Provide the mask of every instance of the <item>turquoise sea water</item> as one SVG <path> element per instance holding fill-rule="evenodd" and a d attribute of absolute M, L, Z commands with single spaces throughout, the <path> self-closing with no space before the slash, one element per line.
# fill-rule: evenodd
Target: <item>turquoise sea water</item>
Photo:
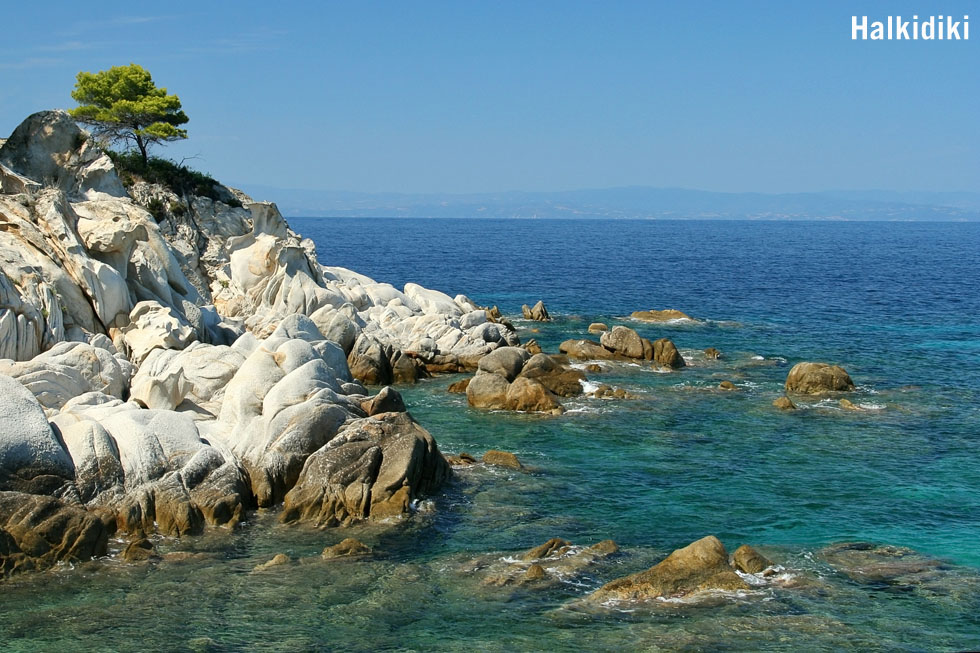
<path fill-rule="evenodd" d="M 412 414 L 434 434 L 444 453 L 513 450 L 530 469 L 524 472 L 477 466 L 459 470 L 452 483 L 403 524 L 320 531 L 276 525 L 275 514 L 256 514 L 242 530 L 157 543 L 170 558 L 144 566 L 102 561 L 14 579 L 0 587 L 0 649 L 27 650 L 967 650 L 980 644 L 980 224 L 859 223 L 293 219 L 292 228 L 316 241 L 322 263 L 350 268 L 399 287 L 409 280 L 519 315 L 520 304 L 544 300 L 556 321 L 545 325 L 515 320 L 523 340 L 533 337 L 549 352 L 567 337 L 586 337 L 590 321 L 629 325 L 648 338 L 671 337 L 690 363 L 683 371 L 660 375 L 644 365 L 609 364 L 589 379 L 626 389 L 638 397 L 630 400 L 574 399 L 562 417 L 480 412 L 466 407 L 465 396 L 445 393 L 453 377 L 434 378 L 402 390 Z M 750 542 L 784 567 L 784 578 L 739 596 L 718 596 L 702 603 L 598 608 L 580 598 L 610 579 L 647 568 L 674 549 L 712 533 L 731 549 Z M 622 552 L 548 584 L 498 586 L 488 582 L 519 553 L 554 536 L 585 546 L 611 537 Z M 859 387 L 850 399 L 865 410 L 845 411 L 833 400 L 803 400 L 795 413 L 771 408 L 792 363 L 820 359 L 844 365 Z M 319 550 L 350 535 L 374 547 L 375 556 L 357 561 L 319 562 Z M 676 307 L 698 319 L 693 323 L 647 325 L 626 318 L 632 310 Z M 252 569 L 282 551 L 298 562 L 261 573 Z M 870 551 L 826 547 L 857 540 L 876 544 Z M 722 360 L 708 361 L 701 352 L 709 346 L 723 351 Z M 737 392 L 717 391 L 720 380 L 734 381 Z"/>

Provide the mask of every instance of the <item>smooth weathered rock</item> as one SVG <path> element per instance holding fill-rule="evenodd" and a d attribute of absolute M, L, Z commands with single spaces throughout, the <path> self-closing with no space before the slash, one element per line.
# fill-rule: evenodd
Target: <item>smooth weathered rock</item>
<path fill-rule="evenodd" d="M 734 391 L 738 389 L 733 382 L 727 380 L 723 380 L 719 385 L 719 389 L 726 391 Z"/>
<path fill-rule="evenodd" d="M 617 325 L 610 331 L 603 332 L 600 338 L 600 344 L 606 349 L 623 356 L 634 359 L 650 359 L 652 351 L 648 341 L 638 335 L 636 331 L 628 327 Z"/>
<path fill-rule="evenodd" d="M 41 406 L 32 393 L 17 381 L 0 373 L 0 452 L 0 490 L 9 490 L 38 494 L 56 494 L 64 492 L 74 479 L 75 469 L 71 459 L 52 430 Z"/>
<path fill-rule="evenodd" d="M 481 460 L 483 463 L 498 466 L 519 470 L 525 468 L 514 453 L 497 450 L 488 450 L 483 456 Z"/>
<path fill-rule="evenodd" d="M 537 321 L 551 321 L 551 318 L 543 302 L 539 300 L 532 308 L 526 305 L 522 305 L 522 314 L 525 319 Z"/>
<path fill-rule="evenodd" d="M 469 405 L 478 408 L 494 410 L 505 410 L 508 406 L 507 395 L 510 385 L 505 377 L 497 374 L 487 373 L 478 373 L 471 379 L 466 388 L 466 394 Z"/>
<path fill-rule="evenodd" d="M 520 373 L 524 366 L 531 356 L 530 352 L 518 347 L 501 347 L 480 359 L 478 370 L 485 372 L 500 375 L 509 382 L 513 381 Z"/>
<path fill-rule="evenodd" d="M 577 396 L 583 392 L 583 383 L 586 379 L 584 373 L 563 363 L 555 357 L 540 352 L 531 357 L 526 363 L 521 371 L 519 376 L 539 382 L 550 391 L 559 396 L 566 397 Z"/>
<path fill-rule="evenodd" d="M 386 386 L 373 397 L 365 401 L 361 402 L 361 407 L 368 416 L 373 416 L 381 413 L 390 412 L 406 412 L 407 409 L 401 396 L 397 391 L 389 386 Z"/>
<path fill-rule="evenodd" d="M 605 323 L 597 322 L 595 323 L 591 323 L 588 328 L 588 333 L 598 335 L 609 330 L 609 327 Z"/>
<path fill-rule="evenodd" d="M 101 519 L 80 507 L 67 504 L 56 498 L 18 492 L 0 491 L 0 574 L 7 576 L 15 572 L 48 568 L 61 561 L 73 562 L 86 560 L 96 556 L 105 555 L 109 533 Z"/>
<path fill-rule="evenodd" d="M 450 467 L 440 452 L 433 438 L 406 413 L 385 413 L 378 416 L 356 420 L 347 424 L 335 438 L 308 458 L 296 484 L 286 495 L 281 521 L 289 523 L 308 522 L 318 526 L 331 526 L 350 523 L 368 518 L 379 519 L 400 515 L 408 511 L 410 503 L 418 497 L 436 491 L 451 474 Z"/>
<path fill-rule="evenodd" d="M 785 383 L 785 391 L 803 394 L 822 394 L 830 392 L 840 392 L 853 390 L 855 386 L 849 375 L 842 367 L 819 362 L 802 362 L 797 364 L 790 370 Z"/>
<path fill-rule="evenodd" d="M 562 408 L 555 394 L 546 388 L 543 384 L 536 380 L 524 377 L 518 377 L 509 386 L 506 393 L 505 400 L 507 409 L 516 411 L 558 413 L 562 412 Z"/>
<path fill-rule="evenodd" d="M 648 570 L 612 581 L 589 595 L 589 599 L 596 602 L 603 602 L 611 600 L 624 601 L 644 601 L 659 598 L 672 598 L 685 597 L 706 590 L 740 590 L 749 589 L 747 583 L 740 578 L 729 564 L 728 554 L 720 541 L 713 536 L 708 536 L 683 548 L 675 550 L 664 560 Z"/>
<path fill-rule="evenodd" d="M 120 330 L 126 346 L 130 353 L 130 359 L 137 364 L 141 363 L 153 349 L 183 349 L 197 338 L 194 330 L 183 317 L 171 308 L 163 305 L 156 301 L 145 301 L 137 304 L 130 313 L 130 324 Z"/>
<path fill-rule="evenodd" d="M 616 354 L 602 346 L 600 343 L 591 340 L 581 339 L 572 339 L 564 341 L 560 344 L 559 349 L 560 353 L 566 354 L 571 358 L 581 360 L 610 360 L 618 358 Z"/>
<path fill-rule="evenodd" d="M 568 552 L 571 547 L 571 543 L 563 539 L 557 538 L 551 538 L 546 542 L 525 552 L 520 558 L 524 560 L 537 560 L 552 557 L 558 557 Z"/>
<path fill-rule="evenodd" d="M 357 340 L 348 357 L 348 363 L 351 375 L 357 380 L 368 385 L 389 385 L 394 382 L 394 377 L 390 362 L 389 355 L 382 344 L 376 338 L 363 333 Z"/>
<path fill-rule="evenodd" d="M 676 309 L 666 309 L 664 310 L 650 310 L 636 311 L 630 314 L 632 318 L 651 322 L 663 322 L 677 320 L 691 320 L 690 316 Z"/>
<path fill-rule="evenodd" d="M 764 556 L 747 544 L 743 544 L 734 551 L 731 562 L 734 569 L 745 573 L 758 574 L 773 565 L 772 561 Z"/>
<path fill-rule="evenodd" d="M 653 360 L 662 367 L 673 369 L 683 368 L 686 364 L 683 358 L 672 341 L 666 338 L 662 338 L 653 342 Z"/>
<path fill-rule="evenodd" d="M 460 394 L 465 394 L 471 379 L 469 378 L 465 378 L 450 384 L 447 390 L 449 393 Z"/>

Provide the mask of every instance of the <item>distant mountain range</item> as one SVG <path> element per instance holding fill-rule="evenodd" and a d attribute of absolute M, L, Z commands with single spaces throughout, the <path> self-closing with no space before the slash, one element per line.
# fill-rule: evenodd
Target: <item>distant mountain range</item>
<path fill-rule="evenodd" d="M 242 188 L 254 198 L 276 202 L 284 215 L 299 217 L 371 217 L 540 218 L 741 219 L 827 220 L 954 221 L 980 221 L 980 192 L 953 192 L 836 191 L 780 194 L 715 192 L 675 188 L 627 187 L 556 192 L 513 192 L 468 194 L 420 194 L 372 193 L 287 189 L 246 184 Z"/>

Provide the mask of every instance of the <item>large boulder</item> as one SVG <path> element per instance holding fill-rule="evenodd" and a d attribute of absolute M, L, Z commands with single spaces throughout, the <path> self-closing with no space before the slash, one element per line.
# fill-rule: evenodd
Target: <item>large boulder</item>
<path fill-rule="evenodd" d="M 582 339 L 571 339 L 562 342 L 559 347 L 559 351 L 573 359 L 582 360 L 610 360 L 620 358 L 615 353 L 605 348 L 599 343 L 592 340 Z"/>
<path fill-rule="evenodd" d="M 286 495 L 281 520 L 286 523 L 308 522 L 320 527 L 347 524 L 366 519 L 378 520 L 399 516 L 410 511 L 412 501 L 439 488 L 451 474 L 451 470 L 432 437 L 406 413 L 384 413 L 377 416 L 352 421 L 332 440 L 308 458 L 296 484 Z"/>
<path fill-rule="evenodd" d="M 559 413 L 563 411 L 555 395 L 538 381 L 524 377 L 518 377 L 509 385 L 505 398 L 505 405 L 508 410 L 527 412 L 548 412 Z"/>
<path fill-rule="evenodd" d="M 67 504 L 56 498 L 16 492 L 0 491 L 0 577 L 5 577 L 15 572 L 48 568 L 59 562 L 77 562 L 106 554 L 109 530 L 100 518 L 80 507 Z"/>
<path fill-rule="evenodd" d="M 673 369 L 677 369 L 685 367 L 686 363 L 681 355 L 672 341 L 666 338 L 662 338 L 653 342 L 653 360 L 662 367 Z"/>
<path fill-rule="evenodd" d="M 707 590 L 740 590 L 749 589 L 748 584 L 738 576 L 729 563 L 729 557 L 722 543 L 715 536 L 708 536 L 671 553 L 662 561 L 648 570 L 612 581 L 601 587 L 589 596 L 591 601 L 602 602 L 611 600 L 628 601 L 643 601 L 660 598 L 679 598 Z"/>
<path fill-rule="evenodd" d="M 849 375 L 842 367 L 820 362 L 802 362 L 797 364 L 790 370 L 785 383 L 785 391 L 803 394 L 820 394 L 832 392 L 852 391 L 855 386 Z"/>
<path fill-rule="evenodd" d="M 531 357 L 525 364 L 519 376 L 536 381 L 558 396 L 567 397 L 576 396 L 583 393 L 583 383 L 586 379 L 585 373 L 569 366 L 557 358 L 540 352 Z"/>
<path fill-rule="evenodd" d="M 348 363 L 350 372 L 354 378 L 363 383 L 370 385 L 389 385 L 395 381 L 388 352 L 384 345 L 374 337 L 363 332 L 357 339 L 348 356 Z"/>
<path fill-rule="evenodd" d="M 600 337 L 600 345 L 613 352 L 632 359 L 651 359 L 653 354 L 650 342 L 646 339 L 639 336 L 636 331 L 628 327 L 617 325 L 610 331 L 603 332 Z"/>
<path fill-rule="evenodd" d="M 478 408 L 493 410 L 505 410 L 508 404 L 507 397 L 510 384 L 504 376 L 490 373 L 478 373 L 471 380 L 465 390 L 469 405 Z"/>
<path fill-rule="evenodd" d="M 531 356 L 527 350 L 519 347 L 500 347 L 479 360 L 478 370 L 488 373 L 500 375 L 510 382 L 514 380 L 521 372 L 525 364 Z"/>
<path fill-rule="evenodd" d="M 75 476 L 74 465 L 49 424 L 44 412 L 34 395 L 20 383 L 8 376 L 0 374 L 0 460 L 0 490 L 9 490 L 38 494 L 54 494 L 64 492 Z"/>

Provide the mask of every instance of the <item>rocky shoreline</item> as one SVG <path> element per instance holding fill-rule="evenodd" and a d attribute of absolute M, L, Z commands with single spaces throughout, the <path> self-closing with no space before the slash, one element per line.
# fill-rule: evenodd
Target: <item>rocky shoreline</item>
<path fill-rule="evenodd" d="M 313 242 L 293 232 L 273 204 L 253 201 L 239 191 L 218 185 L 205 198 L 138 181 L 125 188 L 110 160 L 63 111 L 30 115 L 0 147 L 0 438 L 0 576 L 106 555 L 109 537 L 129 539 L 123 558 L 139 560 L 153 555 L 148 535 L 183 536 L 239 525 L 251 510 L 281 507 L 281 522 L 331 528 L 363 521 L 385 522 L 411 513 L 420 499 L 436 492 L 453 475 L 452 466 L 476 462 L 466 454 L 444 457 L 432 435 L 411 417 L 397 391 L 388 386 L 437 374 L 475 372 L 454 386 L 475 408 L 562 414 L 562 399 L 585 394 L 588 380 L 576 360 L 599 372 L 599 362 L 639 362 L 670 373 L 684 369 L 686 361 L 669 338 L 650 341 L 627 326 L 591 325 L 599 340 L 566 340 L 555 355 L 542 352 L 533 340 L 524 344 L 498 310 L 409 283 L 401 290 L 346 269 L 319 265 Z M 691 573 L 683 592 L 745 588 L 738 566 L 714 537 L 687 546 L 706 567 Z M 786 392 L 792 394 L 846 393 L 855 386 L 842 367 L 802 362 L 788 374 Z M 614 581 L 597 591 L 595 600 L 676 596 L 680 586 L 654 591 L 648 587 L 664 570 L 637 579 Z M 691 320 L 684 312 L 671 310 L 634 312 L 639 321 Z M 573 551 L 582 565 L 581 550 L 561 542 L 524 560 L 546 560 Z M 513 454 L 489 451 L 483 462 L 522 469 Z M 549 573 L 537 562 L 520 571 L 521 582 L 540 581 Z M 552 321 L 542 301 L 523 310 L 525 320 Z M 588 561 L 613 554 L 615 544 L 586 548 Z M 627 392 L 600 385 L 592 397 L 628 398 Z M 491 584 L 517 583 L 505 569 Z M 779 398 L 777 408 L 794 408 L 788 396 Z M 704 356 L 714 360 L 722 354 L 710 348 Z"/>

